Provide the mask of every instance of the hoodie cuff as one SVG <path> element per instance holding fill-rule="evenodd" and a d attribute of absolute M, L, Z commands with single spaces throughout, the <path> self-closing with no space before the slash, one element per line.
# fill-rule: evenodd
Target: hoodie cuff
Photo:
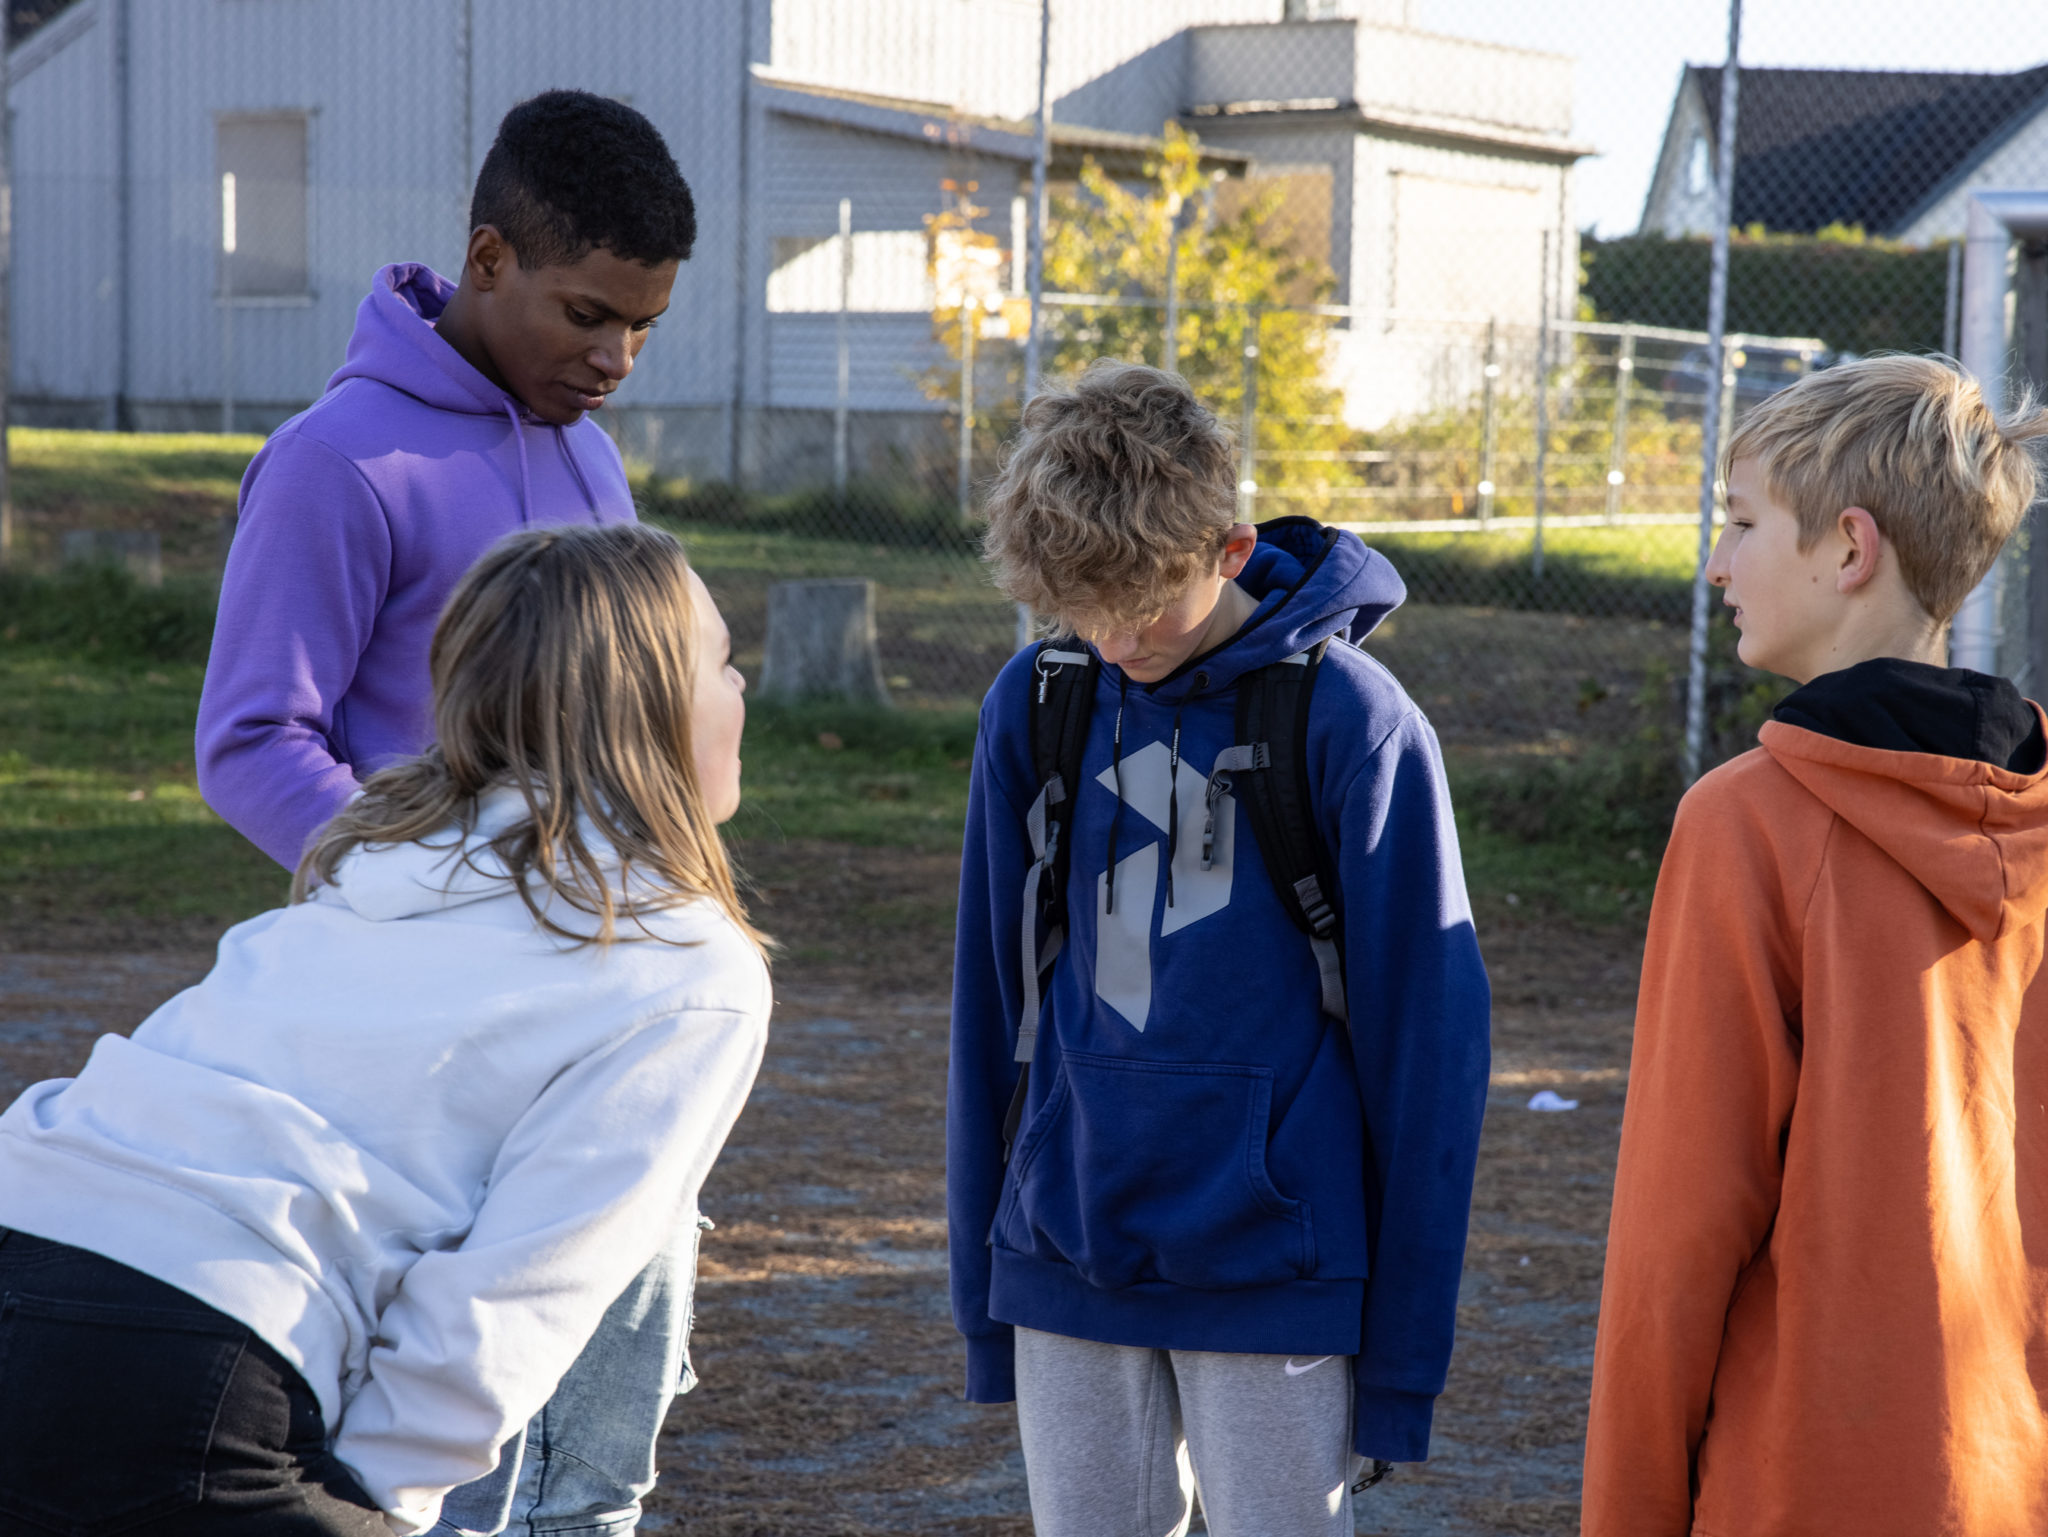
<path fill-rule="evenodd" d="M 1395 1462 L 1423 1462 L 1426 1458 L 1436 1396 L 1376 1388 L 1362 1383 L 1355 1388 L 1355 1424 L 1354 1451 L 1361 1456 Z"/>
<path fill-rule="evenodd" d="M 987 1404 L 1011 1403 L 1016 1398 L 1014 1360 L 1014 1331 L 1008 1326 L 1002 1326 L 999 1333 L 967 1338 L 967 1372 L 965 1397 L 968 1402 Z"/>

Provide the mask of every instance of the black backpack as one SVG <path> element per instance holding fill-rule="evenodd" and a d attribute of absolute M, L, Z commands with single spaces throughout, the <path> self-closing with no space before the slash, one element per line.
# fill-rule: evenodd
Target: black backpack
<path fill-rule="evenodd" d="M 1327 639 L 1308 650 L 1246 674 L 1237 681 L 1235 745 L 1220 756 L 1210 776 L 1202 864 L 1209 866 L 1218 798 L 1233 791 L 1240 795 L 1264 864 L 1283 908 L 1310 941 L 1320 974 L 1323 1011 L 1340 1022 L 1347 1018 L 1334 867 L 1315 825 L 1306 765 L 1307 711 Z M 1033 666 L 1037 680 L 1031 703 L 1032 756 L 1039 791 L 1026 818 L 1034 859 L 1026 877 L 1020 950 L 1025 994 L 1015 1057 L 1021 1069 L 1003 1129 L 1005 1162 L 1019 1128 L 1035 1049 L 1042 987 L 1066 935 L 1070 817 L 1078 793 L 1100 662 L 1093 652 L 1069 637 L 1040 644 Z"/>

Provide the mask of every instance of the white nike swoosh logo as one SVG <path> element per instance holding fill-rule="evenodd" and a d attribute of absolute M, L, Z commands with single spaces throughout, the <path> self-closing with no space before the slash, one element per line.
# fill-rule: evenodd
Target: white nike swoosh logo
<path fill-rule="evenodd" d="M 1290 1377 L 1300 1376 L 1334 1357 L 1325 1356 L 1302 1365 L 1297 1365 L 1292 1358 L 1287 1361 L 1284 1368 L 1286 1375 Z"/>

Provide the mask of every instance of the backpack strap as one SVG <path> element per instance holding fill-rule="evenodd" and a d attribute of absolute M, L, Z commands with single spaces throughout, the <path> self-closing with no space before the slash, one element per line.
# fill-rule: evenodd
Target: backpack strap
<path fill-rule="evenodd" d="M 1309 939 L 1319 969 L 1323 1011 L 1341 1022 L 1348 1017 L 1342 958 L 1338 890 L 1333 864 L 1317 829 L 1307 770 L 1307 724 L 1315 676 L 1329 643 L 1327 639 L 1308 650 L 1244 676 L 1237 687 L 1237 745 L 1218 758 L 1218 769 L 1226 771 L 1223 791 L 1241 784 L 1245 810 L 1277 896 L 1294 923 Z M 1210 808 L 1222 792 L 1212 774 Z M 1205 830 L 1205 860 L 1214 834 Z"/>
<path fill-rule="evenodd" d="M 1025 819 L 1033 860 L 1026 874 L 1021 905 L 1020 954 L 1023 996 L 1014 1060 L 1022 1066 L 1003 1127 L 1005 1163 L 1019 1127 L 1037 1038 L 1044 980 L 1064 943 L 1067 917 L 1066 888 L 1071 856 L 1067 829 L 1078 790 L 1100 663 L 1093 652 L 1069 637 L 1042 643 L 1033 664 L 1037 682 L 1032 696 L 1030 730 L 1034 771 L 1039 789 Z"/>

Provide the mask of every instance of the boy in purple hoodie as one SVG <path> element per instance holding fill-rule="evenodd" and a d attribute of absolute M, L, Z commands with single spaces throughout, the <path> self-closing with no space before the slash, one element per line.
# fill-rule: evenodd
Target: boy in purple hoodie
<path fill-rule="evenodd" d="M 288 869 L 369 772 L 432 741 L 428 646 L 443 602 L 472 561 L 501 536 L 526 524 L 627 522 L 635 516 L 620 454 L 591 416 L 632 369 L 696 237 L 693 198 L 656 128 L 633 108 L 586 92 L 551 91 L 516 106 L 503 120 L 474 187 L 466 261 L 456 284 L 417 263 L 378 271 L 340 368 L 319 401 L 274 432 L 245 475 L 199 715 L 196 759 L 201 792 L 218 813 Z M 496 1473 L 448 1497 L 441 1530 L 573 1530 L 603 1537 L 632 1530 L 653 1475 L 652 1446 L 678 1379 L 694 1264 L 694 1227 L 623 1294 L 544 1412 L 505 1448 Z"/>

